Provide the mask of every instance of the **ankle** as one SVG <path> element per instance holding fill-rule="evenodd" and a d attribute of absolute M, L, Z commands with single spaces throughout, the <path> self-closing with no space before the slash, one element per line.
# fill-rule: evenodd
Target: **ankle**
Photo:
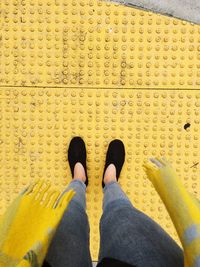
<path fill-rule="evenodd" d="M 83 165 L 79 162 L 77 162 L 74 167 L 74 172 L 73 179 L 79 180 L 84 182 L 84 184 L 86 180 L 86 176 L 85 171 Z"/>
<path fill-rule="evenodd" d="M 116 173 L 116 168 L 114 164 L 110 164 L 107 168 L 104 175 L 104 179 L 103 180 L 105 184 L 107 184 L 111 182 L 117 182 Z"/>

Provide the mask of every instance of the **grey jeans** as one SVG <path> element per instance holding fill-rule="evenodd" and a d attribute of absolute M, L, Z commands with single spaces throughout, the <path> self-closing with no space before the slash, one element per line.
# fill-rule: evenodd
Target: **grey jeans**
<path fill-rule="evenodd" d="M 104 187 L 103 213 L 100 224 L 100 244 L 99 261 L 106 257 L 114 258 L 139 267 L 184 267 L 183 252 L 175 242 L 159 225 L 146 215 L 135 208 L 133 206 L 117 182 L 112 182 Z M 46 257 L 46 262 L 52 267 L 92 267 L 92 262 L 89 247 L 89 225 L 87 216 L 85 211 L 86 207 L 86 187 L 84 183 L 77 180 L 73 180 L 65 191 L 72 189 L 76 191 L 76 195 L 70 203 L 63 217 L 52 242 Z"/>

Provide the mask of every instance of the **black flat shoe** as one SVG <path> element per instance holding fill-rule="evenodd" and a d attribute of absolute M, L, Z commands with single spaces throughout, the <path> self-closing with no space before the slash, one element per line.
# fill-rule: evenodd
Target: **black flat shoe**
<path fill-rule="evenodd" d="M 125 160 L 125 148 L 123 142 L 120 140 L 116 139 L 112 141 L 111 141 L 108 148 L 107 152 L 105 165 L 103 174 L 102 183 L 102 185 L 103 189 L 105 185 L 103 179 L 104 179 L 104 175 L 107 168 L 110 164 L 114 164 L 116 168 L 116 175 L 117 181 L 118 181 L 120 174 L 122 168 Z"/>
<path fill-rule="evenodd" d="M 68 159 L 72 175 L 73 178 L 74 174 L 74 168 L 76 163 L 79 162 L 83 165 L 85 172 L 86 176 L 86 180 L 85 183 L 87 187 L 88 185 L 88 180 L 86 162 L 86 149 L 85 144 L 82 138 L 77 136 L 72 139 L 69 145 L 68 152 Z"/>

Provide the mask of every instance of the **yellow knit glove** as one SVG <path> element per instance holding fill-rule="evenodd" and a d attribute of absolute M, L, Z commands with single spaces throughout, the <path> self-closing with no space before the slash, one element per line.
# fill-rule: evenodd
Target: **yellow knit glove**
<path fill-rule="evenodd" d="M 169 162 L 165 159 L 152 158 L 154 159 L 150 159 L 154 166 L 149 163 L 143 165 L 145 169 L 148 178 L 150 179 L 161 198 L 165 205 L 169 213 L 177 231 L 181 242 L 183 246 L 184 250 L 185 262 L 185 266 L 195 267 L 200 266 L 200 207 L 199 202 L 196 198 L 186 191 L 181 181 L 178 177 L 176 173 Z"/>
<path fill-rule="evenodd" d="M 62 217 L 64 212 L 73 196 L 75 192 L 71 191 L 65 193 L 60 196 L 60 192 L 54 191 L 49 191 L 50 184 L 46 184 L 43 182 L 38 182 L 28 187 L 25 191 L 20 194 L 7 210 L 1 221 L 0 230 L 0 267 L 19 266 L 29 266 L 27 263 L 30 262 L 30 266 L 39 266 L 42 264 L 54 233 Z"/>

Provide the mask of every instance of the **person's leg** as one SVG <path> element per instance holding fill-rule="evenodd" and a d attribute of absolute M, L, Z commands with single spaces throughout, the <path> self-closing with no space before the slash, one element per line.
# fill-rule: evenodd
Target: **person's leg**
<path fill-rule="evenodd" d="M 115 178 L 112 178 L 112 169 L 104 181 L 105 183 L 104 192 L 103 213 L 100 224 L 100 233 L 101 239 L 100 243 L 99 262 L 104 258 L 108 257 L 120 260 L 127 263 L 140 267 L 184 267 L 183 252 L 179 246 L 175 242 L 159 225 L 150 218 L 132 206 L 130 201 L 120 187 Z"/>
<path fill-rule="evenodd" d="M 84 182 L 84 179 L 80 178 L 82 171 L 79 165 L 73 178 L 77 178 L 72 181 L 66 190 L 67 191 L 73 189 L 76 193 L 65 212 L 63 217 L 54 237 L 47 254 L 43 267 L 47 266 L 54 267 L 91 267 L 92 265 L 91 257 L 89 249 L 89 227 L 88 218 L 85 211 L 86 207 L 86 198 L 85 194 L 86 190 L 86 186 Z"/>

